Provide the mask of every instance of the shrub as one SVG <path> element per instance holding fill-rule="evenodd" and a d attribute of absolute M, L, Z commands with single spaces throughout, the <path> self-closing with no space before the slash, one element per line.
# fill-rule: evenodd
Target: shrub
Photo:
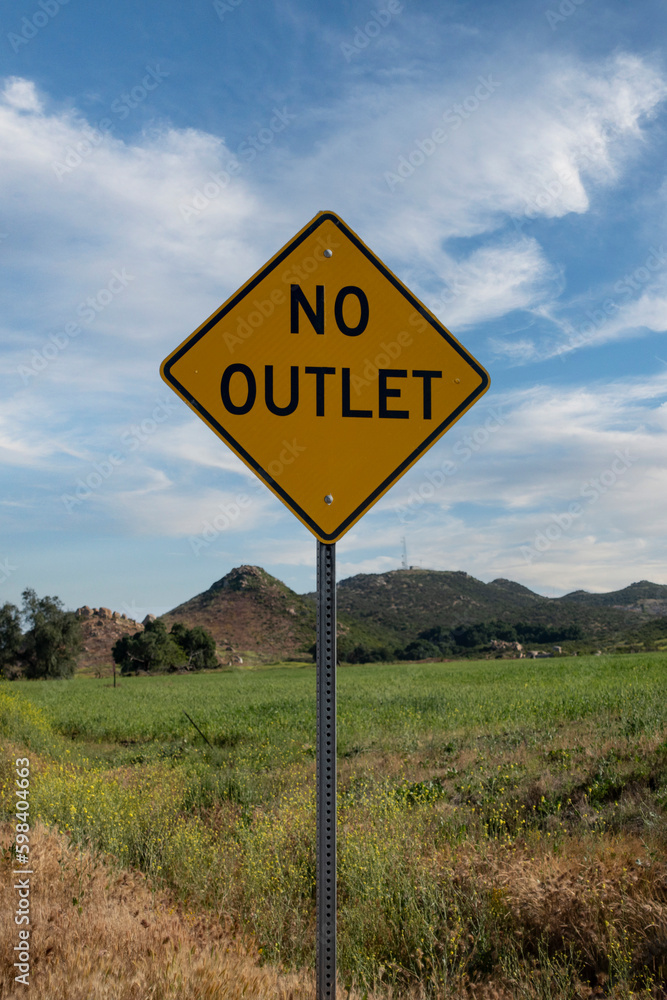
<path fill-rule="evenodd" d="M 112 650 L 114 661 L 121 666 L 121 672 L 126 673 L 137 670 L 154 671 L 174 670 L 183 667 L 189 670 L 197 670 L 216 667 L 218 662 L 215 650 L 215 640 L 211 634 L 199 626 L 189 629 L 183 623 L 175 623 L 169 634 L 164 623 L 158 619 L 147 623 L 144 630 L 118 640 Z"/>
<path fill-rule="evenodd" d="M 416 660 L 443 656 L 440 647 L 431 642 L 424 639 L 419 639 L 411 642 L 403 649 L 397 651 L 397 658 L 403 660 Z"/>
<path fill-rule="evenodd" d="M 9 676 L 10 669 L 18 662 L 22 641 L 22 634 L 20 622 L 20 614 L 18 608 L 7 602 L 0 609 L 0 675 Z"/>

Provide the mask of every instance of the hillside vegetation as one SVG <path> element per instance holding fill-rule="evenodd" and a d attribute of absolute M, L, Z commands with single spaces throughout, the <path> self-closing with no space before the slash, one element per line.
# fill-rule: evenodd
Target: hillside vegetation
<path fill-rule="evenodd" d="M 338 587 L 338 604 L 341 614 L 381 633 L 381 638 L 356 646 L 344 637 L 339 644 L 339 657 L 353 662 L 405 659 L 480 657 L 515 657 L 523 655 L 515 643 L 552 655 L 553 646 L 561 646 L 564 653 L 623 652 L 660 649 L 667 646 L 667 587 L 645 581 L 609 594 L 588 594 L 584 591 L 554 599 L 542 597 L 519 584 L 499 578 L 488 585 L 464 573 L 414 569 L 377 574 L 362 574 L 341 581 Z"/>
<path fill-rule="evenodd" d="M 587 638 L 604 641 L 634 627 L 653 613 L 637 607 L 638 594 L 634 588 L 655 595 L 667 594 L 667 587 L 655 584 L 634 585 L 622 591 L 604 595 L 579 594 L 574 597 L 545 598 L 516 583 L 501 579 L 486 584 L 462 572 L 411 569 L 397 570 L 382 574 L 362 574 L 341 581 L 338 588 L 338 604 L 341 611 L 361 620 L 380 625 L 395 642 L 404 644 L 423 630 L 439 626 L 450 629 L 460 625 L 470 625 L 497 619 L 508 621 L 527 621 L 532 624 L 559 627 L 578 625 Z"/>
<path fill-rule="evenodd" d="M 9 851 L 0 860 L 0 997 L 15 1000 L 27 995 L 32 1000 L 204 1000 L 313 1000 L 315 986 L 313 973 L 285 974 L 269 966 L 260 967 L 257 945 L 232 933 L 234 929 L 211 914 L 195 915 L 181 904 L 172 892 L 152 887 L 141 872 L 122 870 L 109 858 L 104 858 L 92 847 L 83 847 L 68 836 L 39 824 L 33 832 L 31 846 L 34 868 L 39 871 L 41 890 L 33 902 L 33 977 L 28 990 L 16 993 L 13 988 L 16 930 L 14 922 L 15 895 Z M 9 824 L 0 824 L 1 841 L 9 843 L 13 832 Z M 360 995 L 354 992 L 349 1000 L 360 1000 Z"/>
<path fill-rule="evenodd" d="M 312 641 L 315 627 L 315 609 L 283 583 L 259 567 L 241 566 L 231 571 L 207 590 L 178 606 L 162 618 L 169 627 L 178 620 L 190 627 L 201 626 L 213 635 L 219 647 L 223 649 L 245 650 L 260 649 L 268 655 L 279 658 L 299 650 Z"/>
<path fill-rule="evenodd" d="M 601 650 L 659 648 L 662 635 L 660 622 L 667 622 L 667 587 L 645 581 L 609 594 L 588 594 L 582 591 L 559 599 L 546 598 L 513 581 L 501 579 L 486 584 L 462 572 L 410 569 L 378 574 L 362 574 L 340 581 L 337 587 L 339 659 L 353 662 L 479 655 L 495 655 L 489 644 L 492 639 L 518 641 L 533 646 L 563 644 L 567 652 Z M 315 594 L 299 595 L 259 567 L 240 566 L 212 585 L 208 590 L 163 616 L 168 625 L 181 620 L 189 627 L 202 626 L 213 634 L 221 650 L 260 651 L 265 662 L 314 652 L 315 628 Z M 469 641 L 476 628 L 480 642 Z M 458 641 L 467 628 L 468 638 Z"/>

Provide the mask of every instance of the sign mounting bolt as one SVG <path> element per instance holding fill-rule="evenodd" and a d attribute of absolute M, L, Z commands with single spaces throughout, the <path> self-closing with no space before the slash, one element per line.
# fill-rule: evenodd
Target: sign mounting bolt
<path fill-rule="evenodd" d="M 333 502 L 333 497 L 331 494 L 327 494 L 324 498 L 324 502 L 328 505 L 331 505 Z"/>
<path fill-rule="evenodd" d="M 331 258 L 333 255 L 333 251 L 330 249 L 325 249 L 323 252 L 324 257 L 327 258 Z"/>

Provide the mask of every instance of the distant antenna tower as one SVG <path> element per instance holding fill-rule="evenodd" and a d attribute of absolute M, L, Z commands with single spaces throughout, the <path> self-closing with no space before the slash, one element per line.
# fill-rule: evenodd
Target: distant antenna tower
<path fill-rule="evenodd" d="M 402 542 L 402 569 L 406 570 L 408 569 L 407 552 L 406 539 L 403 535 Z"/>

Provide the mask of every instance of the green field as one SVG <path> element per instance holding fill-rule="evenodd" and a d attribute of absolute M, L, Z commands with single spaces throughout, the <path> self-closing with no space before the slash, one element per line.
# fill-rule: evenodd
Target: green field
<path fill-rule="evenodd" d="M 603 977 L 612 996 L 646 995 L 667 977 L 667 654 L 562 659 L 350 666 L 338 671 L 339 791 L 339 957 L 345 980 L 363 986 L 396 984 L 409 991 L 417 982 L 432 996 L 454 996 L 475 982 L 505 983 L 517 997 L 586 995 L 575 992 Z M 0 684 L 0 736 L 14 745 L 29 745 L 40 768 L 33 792 L 40 816 L 169 886 L 197 906 L 216 909 L 256 935 L 266 957 L 297 966 L 313 962 L 315 669 L 301 667 L 121 679 L 115 689 L 109 679 L 76 678 L 65 682 L 17 682 Z M 187 712 L 212 746 L 192 727 Z"/>
<path fill-rule="evenodd" d="M 338 747 L 341 755 L 357 750 L 414 750 L 417 742 L 467 738 L 473 729 L 476 739 L 529 733 L 549 739 L 548 727 L 560 727 L 568 722 L 594 718 L 598 727 L 619 737 L 667 725 L 667 654 L 618 657 L 589 657 L 543 660 L 348 666 L 338 671 Z M 276 764 L 301 757 L 300 745 L 314 739 L 315 713 L 315 667 L 306 667 L 151 677 L 123 678 L 115 690 L 109 679 L 80 679 L 59 683 L 14 682 L 11 687 L 41 709 L 56 731 L 79 741 L 121 744 L 172 743 L 179 740 L 205 745 L 183 713 L 187 711 L 213 745 L 228 746 L 227 760 L 262 767 L 272 764 L 265 748 L 276 750 Z"/>

